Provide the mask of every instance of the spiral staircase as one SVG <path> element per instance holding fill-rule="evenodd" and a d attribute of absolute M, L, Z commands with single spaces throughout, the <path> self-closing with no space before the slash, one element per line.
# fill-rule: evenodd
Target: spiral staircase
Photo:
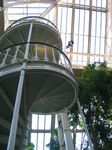
<path fill-rule="evenodd" d="M 69 60 L 62 50 L 62 43 L 61 38 L 59 32 L 57 28 L 53 23 L 46 19 L 41 17 L 26 17 L 16 21 L 8 27 L 0 39 L 0 107 L 0 150 L 24 150 L 27 144 L 28 134 L 28 121 L 29 111 L 36 113 L 47 114 L 51 114 L 61 112 L 69 108 L 75 101 L 77 97 L 77 85 L 72 70 L 71 65 Z"/>

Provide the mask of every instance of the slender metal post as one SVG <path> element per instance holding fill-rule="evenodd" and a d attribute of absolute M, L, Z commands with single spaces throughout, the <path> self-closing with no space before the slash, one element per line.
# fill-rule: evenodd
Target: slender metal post
<path fill-rule="evenodd" d="M 55 64 L 56 62 L 56 60 L 54 52 L 54 48 L 52 48 L 52 53 L 53 59 L 52 60 Z"/>
<path fill-rule="evenodd" d="M 59 113 L 57 116 L 58 120 L 58 130 L 59 142 L 60 150 L 65 150 L 64 139 L 62 127 L 61 117 Z"/>
<path fill-rule="evenodd" d="M 37 61 L 38 59 L 38 45 L 36 43 L 35 53 L 34 60 Z"/>
<path fill-rule="evenodd" d="M 16 57 L 17 59 L 17 54 L 19 50 L 20 46 L 20 45 L 16 47 L 16 51 L 15 52 L 14 57 L 11 61 L 11 63 L 15 63 L 17 61 Z"/>
<path fill-rule="evenodd" d="M 89 143 L 91 150 L 95 150 L 93 148 L 93 146 L 89 133 L 86 123 L 84 115 L 81 109 L 81 108 L 79 100 L 77 100 L 77 102 L 80 114 L 81 114 L 84 125 L 84 128 L 88 138 Z"/>
<path fill-rule="evenodd" d="M 45 44 L 44 49 L 44 60 L 47 61 L 48 61 L 47 53 L 46 46 Z"/>
<path fill-rule="evenodd" d="M 27 62 L 25 61 L 22 66 L 22 71 L 21 69 L 20 75 L 18 87 L 17 92 L 15 103 L 13 115 L 11 126 L 9 137 L 8 143 L 7 150 L 14 150 L 16 138 L 17 128 L 18 121 L 19 115 L 20 106 L 22 93 L 24 80 L 25 75 L 25 71 L 26 65 Z M 33 23 L 31 23 L 29 31 L 29 33 L 26 47 L 25 52 L 24 60 L 27 60 L 28 59 L 29 49 L 30 44 L 29 43 L 31 39 L 31 35 L 32 31 Z"/>
<path fill-rule="evenodd" d="M 71 133 L 70 129 L 69 124 L 67 113 L 61 113 L 61 117 L 62 121 L 63 129 L 65 142 L 66 150 L 74 150 L 72 136 L 71 138 Z"/>
<path fill-rule="evenodd" d="M 29 49 L 30 43 L 29 42 L 31 41 L 31 37 L 33 25 L 33 23 L 32 21 L 30 26 L 28 38 L 26 48 L 24 59 L 27 60 L 28 59 Z"/>
<path fill-rule="evenodd" d="M 6 52 L 5 56 L 1 65 L 3 67 L 5 64 L 5 62 L 7 58 L 8 54 L 10 50 L 10 48 L 6 50 Z"/>
<path fill-rule="evenodd" d="M 21 98 L 22 94 L 23 84 L 24 80 L 25 72 L 24 70 L 21 70 L 20 76 L 19 83 L 17 91 L 16 99 L 15 104 L 13 115 L 11 127 L 10 132 L 9 139 L 8 143 L 7 150 L 14 150 L 15 143 L 16 137 L 17 127 L 19 114 L 20 106 Z"/>

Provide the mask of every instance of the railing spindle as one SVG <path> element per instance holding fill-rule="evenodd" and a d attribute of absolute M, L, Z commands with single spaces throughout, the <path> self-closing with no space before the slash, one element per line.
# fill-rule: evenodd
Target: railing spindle
<path fill-rule="evenodd" d="M 5 56 L 1 65 L 1 67 L 5 66 L 6 63 L 5 62 L 7 58 L 8 54 L 10 50 L 10 49 L 9 47 L 6 51 L 6 52 Z"/>
<path fill-rule="evenodd" d="M 34 60 L 37 61 L 38 61 L 38 45 L 36 43 L 35 53 Z"/>
<path fill-rule="evenodd" d="M 16 48 L 15 52 L 14 57 L 11 61 L 11 63 L 16 63 L 17 61 L 17 54 L 19 50 L 20 46 L 19 44 Z"/>
<path fill-rule="evenodd" d="M 44 60 L 47 61 L 48 61 L 47 53 L 46 46 L 45 44 L 44 47 Z"/>
<path fill-rule="evenodd" d="M 53 62 L 56 63 L 56 60 L 54 52 L 54 48 L 52 48 L 52 52 L 53 58 Z"/>

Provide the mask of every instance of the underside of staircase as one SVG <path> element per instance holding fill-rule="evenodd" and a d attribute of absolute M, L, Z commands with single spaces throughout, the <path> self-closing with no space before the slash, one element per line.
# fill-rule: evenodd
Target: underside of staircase
<path fill-rule="evenodd" d="M 62 50 L 62 43 L 60 35 L 58 30 L 54 24 L 48 20 L 44 18 L 38 17 L 27 17 L 19 20 L 13 23 L 4 33 L 0 39 L 0 107 L 1 105 L 0 114 L 0 149 L 3 150 L 24 150 L 27 144 L 28 134 L 28 122 L 29 112 L 41 114 L 50 114 L 62 112 L 70 107 L 75 103 L 77 96 L 77 86 L 71 66 L 69 59 L 67 57 Z M 15 118 L 17 124 L 17 128 L 16 133 L 12 132 L 13 136 L 15 133 L 16 137 L 15 141 L 11 146 L 10 141 L 12 137 L 11 133 L 12 121 L 14 125 L 14 114 L 15 104 L 18 99 L 20 100 L 20 108 L 18 104 L 19 113 L 15 115 L 18 116 L 18 119 Z M 12 149 L 7 147 L 7 145 L 10 147 L 12 146 Z"/>

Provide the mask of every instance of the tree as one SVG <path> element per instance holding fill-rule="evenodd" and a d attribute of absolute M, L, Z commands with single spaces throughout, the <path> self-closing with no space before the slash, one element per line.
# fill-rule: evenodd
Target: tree
<path fill-rule="evenodd" d="M 55 130 L 52 130 L 51 136 L 50 143 L 49 143 L 45 146 L 49 147 L 49 150 L 59 150 L 59 142 L 58 133 L 57 129 L 53 129 Z"/>
<path fill-rule="evenodd" d="M 100 63 L 88 64 L 84 69 L 82 75 L 82 77 L 78 79 L 79 91 L 79 98 L 82 108 L 84 114 L 86 119 L 86 124 L 88 125 L 88 129 L 90 133 L 90 134 L 93 144 L 95 150 L 110 150 L 112 147 L 112 71 L 109 70 L 106 65 L 106 62 L 102 63 Z M 78 110 L 76 104 L 72 107 L 70 111 L 72 120 L 73 120 L 72 125 L 75 121 L 76 124 L 75 120 L 75 118 L 80 125 L 80 123 L 78 117 Z"/>
<path fill-rule="evenodd" d="M 34 144 L 32 143 L 28 143 L 27 148 L 27 150 L 34 150 Z"/>

